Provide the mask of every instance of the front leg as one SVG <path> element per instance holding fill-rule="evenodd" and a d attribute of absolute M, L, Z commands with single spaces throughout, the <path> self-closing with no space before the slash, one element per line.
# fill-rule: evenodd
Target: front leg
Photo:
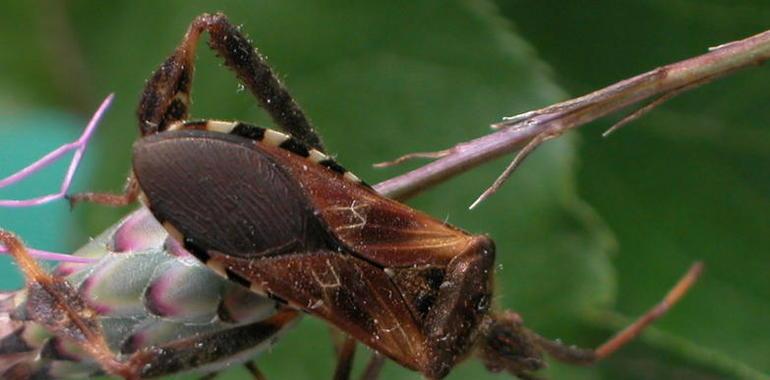
<path fill-rule="evenodd" d="M 443 378 L 464 355 L 468 353 L 476 338 L 481 321 L 487 314 L 491 299 L 493 266 L 494 265 L 495 249 L 493 241 L 485 236 L 477 236 L 472 240 L 463 253 L 454 258 L 450 263 L 435 303 L 428 313 L 424 329 L 427 336 L 427 345 L 429 352 L 422 371 L 431 379 Z"/>
<path fill-rule="evenodd" d="M 119 207 L 128 205 L 136 201 L 141 191 L 137 181 L 133 175 L 131 175 L 126 182 L 122 193 L 83 192 L 65 196 L 70 203 L 71 208 L 74 208 L 76 204 L 84 201 L 104 205 Z"/>
<path fill-rule="evenodd" d="M 125 363 L 141 378 L 154 378 L 197 368 L 204 368 L 211 365 L 218 366 L 231 362 L 233 358 L 255 350 L 261 351 L 270 347 L 278 334 L 295 323 L 302 316 L 299 311 L 288 308 L 281 308 L 272 316 L 266 319 L 220 331 L 198 334 L 185 339 L 176 340 L 161 346 L 150 346 L 132 354 Z M 254 379 L 265 379 L 254 364 L 247 364 L 247 368 L 252 374 Z"/>
<path fill-rule="evenodd" d="M 354 357 L 355 357 L 356 345 L 356 339 L 350 336 L 345 336 L 344 341 L 340 347 L 338 347 L 337 359 L 337 363 L 333 377 L 333 380 L 350 380 Z"/>

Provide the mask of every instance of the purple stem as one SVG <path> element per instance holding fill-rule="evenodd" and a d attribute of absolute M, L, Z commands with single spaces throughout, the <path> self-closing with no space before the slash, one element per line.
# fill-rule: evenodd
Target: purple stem
<path fill-rule="evenodd" d="M 5 178 L 0 181 L 0 188 L 14 184 L 52 164 L 69 152 L 75 150 L 71 162 L 60 187 L 59 192 L 25 200 L 0 200 L 0 207 L 26 207 L 40 205 L 63 198 L 69 190 L 73 178 L 90 140 L 114 97 L 114 93 L 106 97 L 90 120 L 81 136 L 75 141 L 61 146 L 30 165 Z M 54 252 L 32 249 L 28 249 L 29 253 L 37 259 L 74 263 L 94 263 L 95 259 Z M 0 254 L 7 254 L 7 248 L 0 246 Z"/>
<path fill-rule="evenodd" d="M 0 188 L 14 184 L 33 174 L 57 161 L 64 155 L 73 150 L 75 151 L 67 172 L 60 187 L 59 192 L 25 200 L 0 200 L 0 207 L 25 207 L 41 205 L 64 197 L 68 191 L 77 168 L 91 138 L 104 114 L 114 98 L 114 94 L 110 94 L 101 104 L 92 117 L 82 135 L 74 142 L 63 145 L 51 152 L 32 164 L 5 178 L 0 181 Z"/>

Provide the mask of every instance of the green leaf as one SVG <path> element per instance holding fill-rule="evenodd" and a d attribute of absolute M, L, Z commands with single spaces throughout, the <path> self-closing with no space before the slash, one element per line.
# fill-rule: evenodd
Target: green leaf
<path fill-rule="evenodd" d="M 707 268 L 703 279 L 686 299 L 657 324 L 660 332 L 671 339 L 650 339 L 648 349 L 617 360 L 626 375 L 632 371 L 639 378 L 681 378 L 682 371 L 699 371 L 700 376 L 742 378 L 770 378 L 770 329 L 766 328 L 770 310 L 770 283 L 767 276 L 770 266 L 770 153 L 770 109 L 766 105 L 770 73 L 767 67 L 758 67 L 681 96 L 605 140 L 598 136 L 609 124 L 584 128 L 580 154 L 583 162 L 579 177 L 580 192 L 617 234 L 620 253 L 613 262 L 618 270 L 619 289 L 618 310 L 627 316 L 634 316 L 658 298 L 692 260 L 704 260 Z M 542 4 L 524 7 L 514 3 L 506 5 L 505 13 L 536 46 L 575 95 L 676 60 L 704 53 L 708 48 L 766 30 L 770 8 L 765 1 L 648 2 L 635 4 L 601 1 L 587 7 L 577 4 Z M 681 363 L 668 371 L 660 369 L 671 359 Z M 610 322 L 602 320 L 593 322 L 606 326 Z M 670 346 L 671 340 L 687 344 Z"/>

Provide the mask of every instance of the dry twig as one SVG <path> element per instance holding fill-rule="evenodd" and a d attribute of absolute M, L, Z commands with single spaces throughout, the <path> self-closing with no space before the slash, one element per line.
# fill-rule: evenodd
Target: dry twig
<path fill-rule="evenodd" d="M 605 88 L 571 100 L 504 119 L 502 122 L 492 125 L 495 132 L 436 153 L 436 160 L 419 168 L 380 183 L 374 186 L 381 194 L 398 199 L 405 199 L 476 166 L 523 147 L 499 178 L 471 205 L 471 209 L 496 192 L 519 164 L 542 143 L 602 117 L 647 100 L 653 99 L 616 123 L 605 135 L 634 120 L 675 96 L 716 79 L 744 68 L 761 64 L 770 57 L 770 30 L 745 39 L 728 43 L 710 49 L 706 54 L 657 68 L 653 70 L 616 83 Z M 430 153 L 407 155 L 393 162 L 401 162 L 413 156 L 430 157 Z"/>

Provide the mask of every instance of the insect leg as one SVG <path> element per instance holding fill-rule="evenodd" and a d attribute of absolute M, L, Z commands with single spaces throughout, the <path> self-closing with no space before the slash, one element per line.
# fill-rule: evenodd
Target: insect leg
<path fill-rule="evenodd" d="M 259 368 L 256 365 L 253 360 L 245 363 L 244 362 L 244 366 L 247 370 L 252 376 L 254 380 L 266 380 L 266 378 Z"/>
<path fill-rule="evenodd" d="M 384 356 L 378 353 L 373 352 L 371 357 L 360 378 L 362 380 L 377 380 L 379 377 L 382 368 L 386 360 Z"/>
<path fill-rule="evenodd" d="M 212 380 L 216 378 L 219 374 L 219 372 L 214 372 L 210 373 L 198 378 L 197 380 Z"/>
<path fill-rule="evenodd" d="M 127 361 L 131 368 L 136 369 L 142 378 L 151 378 L 176 373 L 184 369 L 199 368 L 209 365 L 225 364 L 233 357 L 251 350 L 261 350 L 260 346 L 270 346 L 277 335 L 297 320 L 301 315 L 298 311 L 287 308 L 280 310 L 270 318 L 246 325 L 234 327 L 227 330 L 198 335 L 185 339 L 177 340 L 165 345 L 148 347 L 134 353 Z"/>
<path fill-rule="evenodd" d="M 336 380 L 349 380 L 356 349 L 356 341 L 353 337 L 347 336 L 338 354 L 338 360 L 333 379 Z"/>
<path fill-rule="evenodd" d="M 685 274 L 668 293 L 662 301 L 649 310 L 635 321 L 596 349 L 583 349 L 565 345 L 559 342 L 549 340 L 529 331 L 533 338 L 545 351 L 558 360 L 576 364 L 590 364 L 609 356 L 638 336 L 643 330 L 663 315 L 676 303 L 681 299 L 696 281 L 703 269 L 702 263 L 698 262 L 691 266 Z"/>
<path fill-rule="evenodd" d="M 202 31 L 200 26 L 194 21 L 188 29 L 182 41 L 171 56 L 156 70 L 148 81 L 143 91 L 137 111 L 138 122 L 140 131 L 143 136 L 166 130 L 167 126 L 173 122 L 186 119 L 188 115 L 191 88 L 194 71 L 194 62 L 197 43 Z"/>
<path fill-rule="evenodd" d="M 239 79 L 252 93 L 280 127 L 309 146 L 323 151 L 320 137 L 316 133 L 305 114 L 280 81 L 265 60 L 242 33 L 222 14 L 204 14 L 194 19 L 182 41 L 175 51 L 156 71 L 146 85 L 137 112 L 142 136 L 166 130 L 170 123 L 187 118 L 190 100 L 190 92 L 194 69 L 195 48 L 202 32 L 208 31 L 210 35 L 209 45 L 224 59 L 227 66 L 234 70 Z"/>
<path fill-rule="evenodd" d="M 140 189 L 138 183 L 133 175 L 131 175 L 126 182 L 122 193 L 85 192 L 65 196 L 70 203 L 70 206 L 74 208 L 76 204 L 82 201 L 117 207 L 128 205 L 136 201 L 140 193 Z"/>
<path fill-rule="evenodd" d="M 224 59 L 227 66 L 234 70 L 238 77 L 257 99 L 262 107 L 269 113 L 276 124 L 293 136 L 311 147 L 324 151 L 322 141 L 300 107 L 280 81 L 265 60 L 236 26 L 232 25 L 224 15 L 220 13 L 211 15 L 204 14 L 193 22 L 206 28 L 210 35 L 209 45 Z"/>

